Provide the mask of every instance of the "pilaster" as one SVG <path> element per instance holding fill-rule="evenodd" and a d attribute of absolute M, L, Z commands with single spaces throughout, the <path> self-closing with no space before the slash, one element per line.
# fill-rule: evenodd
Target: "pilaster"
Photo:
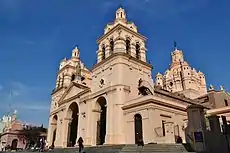
<path fill-rule="evenodd" d="M 125 41 L 122 37 L 118 37 L 120 38 L 115 39 L 114 46 L 114 53 L 121 52 L 125 53 L 126 51 L 126 45 Z"/>
<path fill-rule="evenodd" d="M 105 58 L 109 57 L 112 53 L 110 48 L 109 41 L 106 45 L 105 43 Z"/>
<path fill-rule="evenodd" d="M 135 43 L 133 41 L 130 45 L 131 52 L 131 56 L 136 58 L 136 50 Z"/>
<path fill-rule="evenodd" d="M 100 48 L 97 52 L 97 63 L 99 63 L 102 59 L 102 50 Z"/>
<path fill-rule="evenodd" d="M 51 121 L 51 116 L 49 119 L 49 124 L 47 136 L 47 140 L 50 147 L 51 146 L 52 140 L 52 135 L 53 127 L 51 123 L 52 119 Z"/>
<path fill-rule="evenodd" d="M 114 112 L 113 105 L 113 100 L 111 96 L 111 94 L 110 94 L 107 99 L 107 110 L 106 125 L 106 133 L 105 140 L 105 144 L 113 144 L 113 136 L 114 134 L 113 129 L 114 123 L 113 123 L 114 121 L 114 117 L 115 119 L 113 112 Z"/>
<path fill-rule="evenodd" d="M 141 60 L 145 62 L 146 62 L 146 49 L 143 47 L 142 46 L 140 52 Z"/>
<path fill-rule="evenodd" d="M 111 113 L 113 114 L 113 144 L 123 144 L 125 143 L 124 128 L 124 119 L 122 107 L 124 103 L 125 99 L 125 94 L 122 89 L 120 91 L 121 87 L 117 87 L 119 88 L 116 93 L 116 98 L 111 101 L 112 103 L 113 101 L 113 108 Z M 115 96 L 114 94 L 113 98 Z M 115 116 L 117 117 L 114 117 Z"/>
<path fill-rule="evenodd" d="M 70 129 L 71 125 L 70 127 L 72 120 L 73 119 L 68 118 L 64 118 L 62 126 L 62 134 L 63 132 L 62 139 L 62 147 L 67 147 L 69 135 L 70 135 Z"/>

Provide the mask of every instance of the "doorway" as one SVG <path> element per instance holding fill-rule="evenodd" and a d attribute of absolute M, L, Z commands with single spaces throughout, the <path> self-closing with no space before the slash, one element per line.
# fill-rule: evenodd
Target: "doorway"
<path fill-rule="evenodd" d="M 140 114 L 136 114 L 134 117 L 134 124 L 135 128 L 134 126 L 135 130 L 135 144 L 138 144 L 138 141 L 143 140 L 143 136 L 142 125 L 142 116 Z"/>
<path fill-rule="evenodd" d="M 53 129 L 52 127 L 53 131 L 52 136 L 52 145 L 53 147 L 56 139 L 56 137 L 57 123 L 58 119 L 57 115 L 55 115 L 52 120 Z"/>
<path fill-rule="evenodd" d="M 19 140 L 15 139 L 12 141 L 11 148 L 12 150 L 16 150 L 17 148 L 18 141 Z"/>
<path fill-rule="evenodd" d="M 72 117 L 70 118 L 72 119 L 68 129 L 69 129 L 68 133 L 69 133 L 68 137 L 68 141 L 66 142 L 68 142 L 67 146 L 69 147 L 73 147 L 76 143 L 78 128 L 78 117 L 79 109 L 77 103 L 76 104 L 75 102 L 71 104 L 68 111 L 68 115 Z"/>
<path fill-rule="evenodd" d="M 103 145 L 105 143 L 106 129 L 106 116 L 107 112 L 106 99 L 104 97 L 100 97 L 99 99 L 98 97 L 97 104 L 99 108 L 99 120 L 97 122 L 97 131 L 96 144 L 99 145 Z"/>

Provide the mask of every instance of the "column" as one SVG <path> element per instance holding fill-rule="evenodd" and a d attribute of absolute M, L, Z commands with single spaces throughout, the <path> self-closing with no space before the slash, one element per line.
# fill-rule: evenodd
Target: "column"
<path fill-rule="evenodd" d="M 105 140 L 105 144 L 113 144 L 113 124 L 114 126 L 113 121 L 114 118 L 113 113 L 113 103 L 108 103 L 108 100 L 107 103 L 107 109 L 106 124 L 106 133 Z"/>
<path fill-rule="evenodd" d="M 49 146 L 51 146 L 52 140 L 51 141 L 52 135 L 52 128 L 53 130 L 51 122 L 51 117 L 49 120 L 48 132 L 47 135 L 47 139 Z"/>
<path fill-rule="evenodd" d="M 71 118 L 64 118 L 62 126 L 62 133 L 63 131 L 62 140 L 62 147 L 67 147 L 69 137 L 70 133 L 70 127 L 72 120 Z"/>
<path fill-rule="evenodd" d="M 116 144 L 123 144 L 125 143 L 124 128 L 124 119 L 122 107 L 124 103 L 125 99 L 125 94 L 123 90 L 117 90 L 115 97 L 116 95 L 116 97 L 109 101 L 110 105 L 109 108 L 111 109 L 110 114 L 112 114 L 109 119 L 110 120 L 112 121 L 114 126 L 113 127 L 111 122 L 108 123 L 114 128 L 110 130 L 114 131 L 113 132 L 113 139 L 111 143 Z M 117 87 L 119 88 L 123 88 L 122 85 L 121 87 Z M 113 96 L 114 98 L 114 95 Z"/>
<path fill-rule="evenodd" d="M 117 37 L 114 41 L 114 53 L 117 53 L 119 52 L 122 53 L 120 52 L 125 53 L 126 51 L 126 46 L 125 39 L 121 37 Z"/>
<path fill-rule="evenodd" d="M 113 144 L 114 126 L 115 126 L 114 123 L 114 119 L 115 117 L 113 113 L 114 109 L 113 104 L 114 106 L 114 99 L 113 101 L 114 96 L 113 99 L 110 93 L 107 97 L 107 107 L 106 105 L 107 109 L 106 122 L 106 131 L 105 144 Z"/>
<path fill-rule="evenodd" d="M 154 129 L 154 127 L 157 127 L 153 124 L 157 124 L 155 123 L 154 123 L 156 116 L 154 116 L 154 112 L 155 113 L 153 108 L 149 108 L 147 109 L 148 111 L 148 120 L 149 124 L 148 127 L 149 125 L 148 131 L 144 130 L 143 131 L 143 135 L 148 135 L 149 140 L 151 140 L 151 142 L 155 142 L 155 140 L 154 140 L 156 136 Z"/>
<path fill-rule="evenodd" d="M 141 61 L 147 62 L 146 61 L 146 49 L 143 45 L 140 50 Z"/>
<path fill-rule="evenodd" d="M 131 56 L 136 58 L 136 46 L 135 42 L 131 41 L 130 46 Z"/>
<path fill-rule="evenodd" d="M 97 63 L 99 63 L 102 59 L 102 50 L 99 48 L 97 52 Z"/>
<path fill-rule="evenodd" d="M 87 104 L 86 110 L 87 108 L 86 115 L 86 127 L 84 127 L 86 131 L 85 139 L 84 142 L 85 140 L 84 144 L 87 145 L 92 145 L 92 134 L 91 132 L 94 126 L 92 125 L 93 121 L 94 112 L 93 114 L 92 109 L 92 102 L 87 102 L 86 106 Z"/>
<path fill-rule="evenodd" d="M 110 47 L 109 43 L 110 42 L 106 41 L 105 48 L 105 58 L 109 57 L 112 53 Z"/>
<path fill-rule="evenodd" d="M 214 116 L 209 116 L 208 118 L 211 130 L 211 132 L 221 133 L 221 130 L 219 120 L 219 116 L 213 115 Z"/>

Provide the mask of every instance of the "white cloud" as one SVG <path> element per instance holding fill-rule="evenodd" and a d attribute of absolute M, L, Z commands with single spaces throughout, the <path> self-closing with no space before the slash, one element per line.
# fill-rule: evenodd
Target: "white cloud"
<path fill-rule="evenodd" d="M 38 111 L 49 111 L 50 108 L 49 105 L 44 105 L 45 102 L 34 102 L 29 104 L 17 103 L 18 104 L 14 106 L 15 108 L 21 110 L 21 111 L 25 110 Z M 47 104 L 49 104 L 48 102 Z"/>
<path fill-rule="evenodd" d="M 4 106 L 0 109 L 8 109 L 8 108 L 10 104 L 11 109 L 19 109 L 20 112 L 24 110 L 44 111 L 50 110 L 49 109 L 49 101 L 48 97 L 49 93 L 46 92 L 49 92 L 41 88 L 33 86 L 29 86 L 21 82 L 16 81 L 12 81 L 4 87 L 4 92 L 1 92 L 1 104 Z M 0 84 L 0 91 L 2 87 Z"/>

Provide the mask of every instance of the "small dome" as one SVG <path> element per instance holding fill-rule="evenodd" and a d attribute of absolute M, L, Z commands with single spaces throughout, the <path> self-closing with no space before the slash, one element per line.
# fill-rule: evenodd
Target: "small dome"
<path fill-rule="evenodd" d="M 158 77 L 163 75 L 162 74 L 158 72 L 156 76 Z"/>

